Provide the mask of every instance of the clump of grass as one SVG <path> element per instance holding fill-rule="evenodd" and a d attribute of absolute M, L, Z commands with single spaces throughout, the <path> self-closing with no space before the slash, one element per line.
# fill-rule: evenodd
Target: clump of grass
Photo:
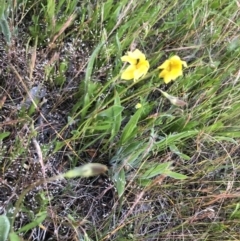
<path fill-rule="evenodd" d="M 238 92 L 240 43 L 238 39 L 239 17 L 237 2 L 221 1 L 175 1 L 161 3 L 157 1 L 139 2 L 122 0 L 117 2 L 111 0 L 101 1 L 47 1 L 33 3 L 25 1 L 8 6 L 12 15 L 6 15 L 7 8 L 1 11 L 9 30 L 9 34 L 2 28 L 6 45 L 1 45 L 5 61 L 0 62 L 2 70 L 0 74 L 1 87 L 0 106 L 1 129 L 0 138 L 1 149 L 0 154 L 1 185 L 4 195 L 0 195 L 1 212 L 11 221 L 11 241 L 18 238 L 40 240 L 80 240 L 173 240 L 188 239 L 227 240 L 238 237 L 238 195 L 239 183 L 237 179 L 239 173 L 238 150 L 240 131 L 238 125 L 239 113 L 239 99 Z M 145 55 L 150 65 L 148 73 L 134 82 L 120 79 L 125 67 L 120 58 L 128 52 L 139 48 Z M 94 162 L 108 166 L 109 172 L 96 177 L 56 180 L 51 178 L 83 164 Z M 159 76 L 158 66 L 175 54 L 189 65 L 182 76 L 167 84 Z M 42 94 L 33 95 L 33 90 L 40 90 Z M 134 108 L 138 103 L 141 108 Z M 30 101 L 31 107 L 25 104 Z"/>

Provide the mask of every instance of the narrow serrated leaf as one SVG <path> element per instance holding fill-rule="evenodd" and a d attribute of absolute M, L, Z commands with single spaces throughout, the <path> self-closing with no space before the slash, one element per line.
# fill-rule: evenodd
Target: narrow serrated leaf
<path fill-rule="evenodd" d="M 114 177 L 114 181 L 115 181 L 118 194 L 118 195 L 120 198 L 123 194 L 125 190 L 126 179 L 125 178 L 125 173 L 124 169 L 121 169 L 120 172 L 116 173 Z"/>
<path fill-rule="evenodd" d="M 166 175 L 175 179 L 178 179 L 183 180 L 189 177 L 186 177 L 188 176 L 179 173 L 173 172 L 169 170 L 166 170 L 164 173 L 164 175 Z"/>
<path fill-rule="evenodd" d="M 165 173 L 163 174 L 165 174 L 167 170 L 168 170 L 172 163 L 173 162 L 165 162 L 167 163 L 162 163 L 154 166 L 150 168 L 146 171 L 145 172 L 141 177 L 141 179 L 146 179 L 154 177 L 157 175 Z"/>
<path fill-rule="evenodd" d="M 134 115 L 132 116 L 127 124 L 124 128 L 121 136 L 120 141 L 121 144 L 125 144 L 128 141 L 133 137 L 133 133 L 136 128 L 138 122 L 142 112 L 142 109 L 138 109 Z"/>

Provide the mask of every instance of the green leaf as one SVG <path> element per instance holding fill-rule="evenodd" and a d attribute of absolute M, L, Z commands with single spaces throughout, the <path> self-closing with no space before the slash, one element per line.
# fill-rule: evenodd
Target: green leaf
<path fill-rule="evenodd" d="M 8 218 L 6 217 L 8 216 L 2 215 L 0 217 L 0 241 L 6 241 L 9 233 L 10 227 L 10 223 Z"/>
<path fill-rule="evenodd" d="M 113 124 L 113 128 L 112 128 L 110 140 L 114 138 L 118 133 L 120 129 L 122 121 L 122 112 L 124 108 L 121 105 L 120 97 L 119 96 L 117 91 L 115 91 L 115 95 L 114 104 L 115 108 L 113 110 L 113 120 L 114 118 Z"/>
<path fill-rule="evenodd" d="M 233 143 L 237 145 L 238 145 L 238 142 L 232 138 L 231 137 L 221 136 L 214 136 L 214 140 L 216 140 L 220 142 L 221 141 L 225 141 Z"/>
<path fill-rule="evenodd" d="M 138 179 L 137 181 L 139 185 L 146 187 L 149 186 L 152 182 L 152 180 L 150 179 Z"/>
<path fill-rule="evenodd" d="M 89 60 L 87 67 L 84 83 L 84 94 L 85 92 L 84 100 L 84 104 L 83 109 L 81 115 L 81 116 L 83 119 L 86 115 L 87 111 L 90 106 L 90 96 L 92 95 L 90 87 L 90 83 L 92 73 L 95 60 L 98 54 L 104 43 L 105 42 L 101 42 L 96 48 L 93 52 Z"/>
<path fill-rule="evenodd" d="M 89 129 L 91 131 L 96 130 L 103 131 L 107 131 L 109 134 L 109 130 L 110 130 L 112 126 L 112 122 L 108 121 L 99 121 L 99 122 L 93 125 L 88 127 L 87 129 Z"/>
<path fill-rule="evenodd" d="M 195 131 L 188 131 L 177 133 L 172 134 L 168 135 L 160 141 L 155 143 L 158 148 L 158 150 L 163 150 L 172 145 L 186 138 L 192 138 L 196 136 L 199 132 L 198 130 L 193 130 Z"/>
<path fill-rule="evenodd" d="M 94 63 L 95 60 L 98 54 L 104 43 L 103 41 L 102 43 L 101 43 L 96 47 L 91 56 L 88 63 L 85 77 L 85 85 L 86 85 L 85 87 L 87 88 L 88 83 L 90 80 L 92 74 Z"/>
<path fill-rule="evenodd" d="M 219 132 L 217 133 L 220 137 L 221 135 L 224 136 L 225 140 L 227 137 L 232 138 L 240 138 L 240 131 L 236 130 L 233 130 L 229 129 L 228 131 L 224 132 Z"/>
<path fill-rule="evenodd" d="M 237 50 L 239 47 L 240 49 L 240 41 L 239 37 L 237 37 L 233 38 L 233 39 L 229 44 L 227 48 L 228 51 L 231 52 Z"/>
<path fill-rule="evenodd" d="M 117 93 L 116 92 L 115 97 L 114 105 L 105 110 L 102 111 L 98 113 L 97 117 L 98 119 L 98 123 L 97 121 L 96 126 L 93 127 L 94 130 L 99 129 L 98 126 L 101 125 L 108 123 L 109 124 L 108 128 L 108 132 L 112 131 L 111 132 L 111 136 L 108 141 L 108 142 L 112 140 L 118 133 L 120 129 L 122 120 L 122 112 L 124 108 L 122 107 L 120 103 L 120 99 Z"/>
<path fill-rule="evenodd" d="M 98 113 L 98 116 L 101 117 L 106 117 L 110 120 L 112 121 L 116 118 L 115 117 L 119 116 L 119 113 L 120 115 L 123 109 L 123 107 L 121 106 L 115 106 L 115 105 L 110 107 L 109 108 Z"/>
<path fill-rule="evenodd" d="M 90 98 L 88 93 L 86 93 L 84 97 L 84 105 L 82 111 L 81 116 L 83 119 L 86 115 L 88 108 L 89 108 Z"/>
<path fill-rule="evenodd" d="M 9 234 L 9 237 L 10 241 L 21 241 L 21 239 L 16 233 L 12 232 Z"/>
<path fill-rule="evenodd" d="M 128 162 L 135 161 L 130 158 L 129 158 L 134 152 L 134 156 L 140 149 L 142 153 L 142 149 L 145 149 L 145 146 L 146 144 L 143 145 L 143 143 L 139 141 L 133 141 L 135 142 L 131 142 L 125 145 L 120 147 L 117 151 L 115 155 L 111 158 L 110 163 L 111 164 L 119 164 L 119 162 L 121 166 L 124 159 L 128 159 Z"/>
<path fill-rule="evenodd" d="M 36 227 L 40 224 L 46 219 L 47 215 L 47 211 L 43 211 L 45 212 L 41 212 L 41 213 L 37 215 L 40 217 L 38 217 L 33 221 L 30 223 L 29 223 L 18 230 L 17 233 L 19 233 L 23 232 L 28 231 Z"/>
<path fill-rule="evenodd" d="M 50 21 L 50 18 L 53 22 L 55 11 L 55 0 L 48 0 L 47 3 L 47 14 Z"/>
<path fill-rule="evenodd" d="M 0 133 L 0 140 L 2 140 L 10 135 L 10 132 L 2 132 L 4 133 Z"/>
<path fill-rule="evenodd" d="M 168 170 L 172 163 L 173 162 L 165 162 L 167 163 L 162 163 L 154 166 L 154 167 L 149 168 L 142 176 L 141 174 L 141 179 L 146 179 L 154 177 L 160 174 L 165 174 L 167 170 Z"/>
<path fill-rule="evenodd" d="M 113 1 L 114 0 L 109 0 L 107 1 L 103 4 L 102 5 L 104 17 L 103 15 L 103 21 L 107 21 L 105 20 L 108 19 L 111 15 L 110 11 L 112 10 L 112 6 L 114 6 Z"/>
<path fill-rule="evenodd" d="M 66 143 L 62 141 L 55 141 L 55 147 L 53 151 L 53 153 L 55 153 L 61 149 L 62 147 L 66 145 Z"/>
<path fill-rule="evenodd" d="M 66 61 L 62 61 L 59 66 L 59 71 L 62 75 L 63 74 L 67 71 L 68 67 L 68 62 Z"/>
<path fill-rule="evenodd" d="M 240 207 L 240 203 L 237 203 L 234 211 L 231 213 L 230 218 L 231 219 L 235 218 L 236 219 L 240 219 L 240 209 L 239 211 Z"/>
<path fill-rule="evenodd" d="M 5 18 L 6 17 L 2 17 L 2 19 L 0 21 L 1 30 L 4 36 L 7 43 L 10 44 L 11 42 L 11 34 L 8 22 Z"/>
<path fill-rule="evenodd" d="M 173 172 L 169 170 L 166 170 L 163 174 L 173 178 L 176 179 L 185 180 L 183 179 L 189 178 L 187 176 L 179 173 Z"/>
<path fill-rule="evenodd" d="M 124 128 L 121 136 L 120 141 L 121 144 L 125 144 L 127 142 L 131 139 L 133 138 L 133 134 L 135 129 L 136 129 L 138 121 L 140 117 L 142 112 L 142 108 L 140 108 L 140 110 L 139 108 L 133 116 L 132 116 L 127 124 Z"/>
<path fill-rule="evenodd" d="M 54 78 L 54 82 L 57 86 L 61 86 L 65 83 L 66 79 L 66 76 L 61 74 L 59 75 L 58 75 Z"/>
<path fill-rule="evenodd" d="M 188 160 L 192 159 L 188 156 L 179 151 L 180 150 L 176 147 L 178 146 L 172 145 L 170 145 L 170 150 L 184 160 Z"/>
<path fill-rule="evenodd" d="M 126 157 L 127 163 L 128 164 L 133 168 L 137 168 L 141 163 L 143 161 L 141 157 L 141 155 L 143 155 L 146 151 L 147 147 L 148 149 L 148 144 L 146 143 L 143 145 L 139 146 L 139 148 L 138 149 L 133 151 L 133 152 Z"/>
<path fill-rule="evenodd" d="M 125 190 L 126 181 L 125 176 L 125 172 L 123 168 L 119 171 L 121 172 L 117 172 L 114 176 L 114 181 L 116 184 L 116 186 L 119 198 L 122 196 Z"/>
<path fill-rule="evenodd" d="M 0 21 L 3 17 L 4 19 L 4 13 L 6 9 L 7 6 L 6 5 L 7 1 L 6 3 L 6 0 L 0 0 Z"/>

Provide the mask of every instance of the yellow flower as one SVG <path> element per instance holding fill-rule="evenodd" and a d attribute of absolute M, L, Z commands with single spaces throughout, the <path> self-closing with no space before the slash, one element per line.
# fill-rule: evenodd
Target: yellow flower
<path fill-rule="evenodd" d="M 149 62 L 147 61 L 145 55 L 139 50 L 137 49 L 132 52 L 128 52 L 128 55 L 123 56 L 121 59 L 123 62 L 127 62 L 130 64 L 123 72 L 121 76 L 121 78 L 125 80 L 129 80 L 133 79 L 135 81 L 139 79 L 139 78 L 143 76 L 148 72 L 149 66 Z"/>
<path fill-rule="evenodd" d="M 136 109 L 138 109 L 142 108 L 142 104 L 141 103 L 137 103 L 135 106 Z"/>
<path fill-rule="evenodd" d="M 183 74 L 182 69 L 182 65 L 185 67 L 187 67 L 187 63 L 186 62 L 181 60 L 180 57 L 179 57 L 175 55 L 176 56 L 174 56 L 167 60 L 160 66 L 157 68 L 162 69 L 164 69 L 160 72 L 159 77 L 164 79 L 164 81 L 166 84 L 170 82 L 171 80 L 175 80 L 175 79 Z"/>

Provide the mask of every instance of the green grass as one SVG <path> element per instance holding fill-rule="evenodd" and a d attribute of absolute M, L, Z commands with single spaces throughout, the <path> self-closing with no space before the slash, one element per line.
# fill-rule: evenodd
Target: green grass
<path fill-rule="evenodd" d="M 239 77 L 240 42 L 238 1 L 225 0 L 201 1 L 197 0 L 171 1 L 108 1 L 45 0 L 41 1 L 3 1 L 0 8 L 1 51 L 0 68 L 0 188 L 0 213 L 8 217 L 11 224 L 9 240 L 120 240 L 239 240 L 239 174 L 240 166 L 238 161 L 240 129 L 238 122 L 240 116 Z M 121 73 L 126 67 L 120 58 L 135 47 L 143 52 L 150 64 L 148 74 L 135 83 L 121 79 Z M 157 67 L 172 55 L 177 55 L 188 64 L 183 76 L 166 85 L 159 77 Z M 55 179 L 57 175 L 91 162 L 108 166 L 108 173 L 88 178 Z M 175 106 L 162 95 L 161 90 L 188 103 L 183 107 Z M 135 109 L 137 103 L 143 104 L 141 109 Z"/>

